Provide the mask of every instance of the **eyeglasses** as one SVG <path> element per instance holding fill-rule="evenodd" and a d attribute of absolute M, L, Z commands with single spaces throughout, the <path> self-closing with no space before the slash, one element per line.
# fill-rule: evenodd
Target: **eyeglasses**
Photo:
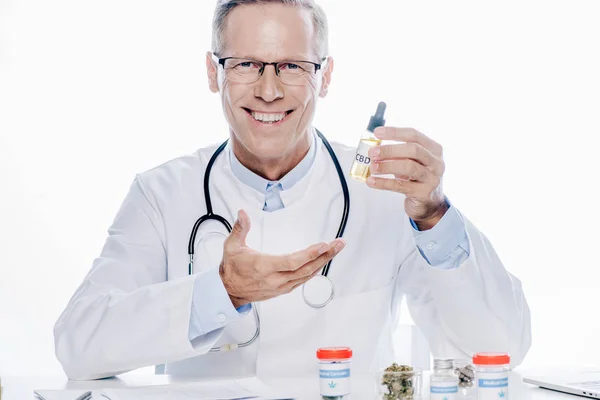
<path fill-rule="evenodd" d="M 266 66 L 273 65 L 275 69 L 276 74 L 280 79 L 282 83 L 289 85 L 300 85 L 306 82 L 305 78 L 314 75 L 320 70 L 323 64 L 316 63 L 308 61 L 294 61 L 264 62 L 251 59 L 233 57 L 219 58 L 213 54 L 212 57 L 218 64 L 222 65 L 228 79 L 235 82 L 249 84 L 257 82 L 263 74 Z M 326 58 L 321 59 L 324 62 Z"/>

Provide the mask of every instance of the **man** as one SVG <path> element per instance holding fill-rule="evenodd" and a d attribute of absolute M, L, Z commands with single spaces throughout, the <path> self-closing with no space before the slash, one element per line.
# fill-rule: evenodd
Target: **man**
<path fill-rule="evenodd" d="M 311 0 L 220 0 L 215 11 L 212 51 L 206 57 L 209 89 L 220 94 L 225 117 L 230 127 L 230 141 L 214 162 L 208 183 L 213 211 L 235 224 L 230 234 L 216 220 L 203 223 L 194 239 L 195 259 L 192 276 L 188 272 L 188 242 L 193 222 L 207 212 L 202 181 L 215 147 L 206 148 L 138 175 L 113 223 L 101 254 L 55 325 L 56 355 L 70 379 L 95 379 L 150 365 L 166 365 L 166 373 L 220 378 L 261 374 L 313 373 L 316 349 L 323 346 L 350 346 L 354 350 L 353 373 L 367 372 L 393 361 L 391 335 L 401 297 L 405 295 L 413 318 L 427 337 L 434 356 L 467 357 L 478 351 L 505 351 L 511 353 L 513 366 L 519 364 L 530 347 L 530 314 L 519 280 L 505 270 L 488 240 L 447 201 L 442 190 L 443 163 L 441 146 L 415 129 L 387 127 L 375 130 L 379 138 L 398 142 L 369 150 L 373 175 L 366 184 L 347 178 L 352 206 L 343 238 L 335 239 L 344 206 L 341 184 L 332 160 L 312 124 L 318 98 L 326 96 L 335 64 L 327 51 L 327 22 L 322 10 Z M 328 261 L 332 260 L 328 275 L 334 287 L 334 298 L 323 308 L 314 308 L 306 304 L 301 285 L 317 276 Z M 334 144 L 334 150 L 346 177 L 357 150 Z"/>

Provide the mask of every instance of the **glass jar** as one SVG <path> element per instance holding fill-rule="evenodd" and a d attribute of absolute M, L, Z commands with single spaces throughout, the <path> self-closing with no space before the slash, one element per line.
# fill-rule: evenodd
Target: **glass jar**
<path fill-rule="evenodd" d="M 350 363 L 352 356 L 352 350 L 347 347 L 325 347 L 317 349 L 317 357 L 319 366 L 320 388 L 320 393 L 323 400 L 341 400 L 346 398 L 350 393 Z"/>
<path fill-rule="evenodd" d="M 477 398 L 475 384 L 475 370 L 470 360 L 468 359 L 453 359 L 453 365 L 454 371 L 458 377 L 458 399 L 463 400 L 474 400 Z"/>
<path fill-rule="evenodd" d="M 473 356 L 473 363 L 475 367 L 476 384 L 478 400 L 495 400 L 500 399 L 509 400 L 508 372 L 510 368 L 510 356 L 506 353 L 478 353 Z"/>
<path fill-rule="evenodd" d="M 458 376 L 454 373 L 453 361 L 450 359 L 434 359 L 434 365 L 432 374 L 430 376 L 430 400 L 456 400 L 458 392 Z"/>
<path fill-rule="evenodd" d="M 422 382 L 422 370 L 405 365 L 399 365 L 395 363 L 388 368 L 380 370 L 375 374 L 376 384 L 376 399 L 381 400 L 421 400 Z"/>

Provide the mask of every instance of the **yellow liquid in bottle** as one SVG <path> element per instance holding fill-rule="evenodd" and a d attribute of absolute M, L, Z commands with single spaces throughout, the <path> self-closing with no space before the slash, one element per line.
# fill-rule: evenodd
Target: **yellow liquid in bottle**
<path fill-rule="evenodd" d="M 370 175 L 370 166 L 371 162 L 368 156 L 368 150 L 372 147 L 381 145 L 382 140 L 374 138 L 370 138 L 368 139 L 361 139 L 358 148 L 354 161 L 352 165 L 350 173 L 351 177 L 361 182 L 365 182 Z"/>

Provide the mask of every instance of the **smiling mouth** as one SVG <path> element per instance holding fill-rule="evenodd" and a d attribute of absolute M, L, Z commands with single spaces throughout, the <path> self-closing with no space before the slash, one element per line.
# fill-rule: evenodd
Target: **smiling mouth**
<path fill-rule="evenodd" d="M 243 108 L 255 121 L 267 124 L 274 124 L 283 120 L 289 115 L 294 111 L 290 110 L 282 112 L 270 112 L 268 113 L 256 111 L 243 107 Z"/>

